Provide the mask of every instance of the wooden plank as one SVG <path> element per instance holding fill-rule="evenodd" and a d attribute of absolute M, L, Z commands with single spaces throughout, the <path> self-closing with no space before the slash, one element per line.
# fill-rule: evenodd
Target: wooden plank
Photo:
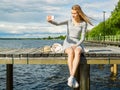
<path fill-rule="evenodd" d="M 0 60 L 0 64 L 12 64 L 12 60 L 11 60 L 7 59 L 9 60 Z"/>
<path fill-rule="evenodd" d="M 0 50 L 0 54 L 7 54 L 9 52 L 13 51 L 15 49 L 9 49 L 7 48 L 5 49 L 6 48 Z"/>
<path fill-rule="evenodd" d="M 110 60 L 110 64 L 120 64 L 120 57 L 119 60 Z"/>
<path fill-rule="evenodd" d="M 0 50 L 0 54 L 33 54 L 40 53 L 44 53 L 42 49 L 43 48 L 28 48 L 26 49 L 6 49 Z M 94 47 L 88 46 L 86 47 L 85 45 L 85 49 L 89 50 L 88 54 L 89 53 L 94 53 L 92 52 L 97 53 L 120 53 L 120 48 L 112 46 L 108 46 L 104 47 L 103 45 L 103 47 L 99 47 L 95 46 Z M 50 53 L 49 51 L 48 53 Z"/>
<path fill-rule="evenodd" d="M 87 64 L 109 64 L 109 61 L 107 60 L 100 60 L 94 59 L 92 60 L 87 60 Z M 120 62 L 119 61 L 119 63 L 120 63 Z"/>
<path fill-rule="evenodd" d="M 56 60 L 52 59 L 54 60 L 50 59 L 52 60 L 40 60 L 36 59 L 34 60 L 29 60 L 29 64 L 67 64 L 67 60 L 63 60 L 59 59 Z"/>
<path fill-rule="evenodd" d="M 62 58 L 64 58 L 62 57 L 67 58 L 67 55 L 63 53 L 37 53 L 35 54 L 0 54 L 0 59 L 5 58 L 44 58 L 42 57 L 46 58 L 44 57 L 49 58 L 53 58 L 51 57 L 55 58 L 59 58 L 57 57 Z M 104 58 L 102 59 L 106 58 L 110 59 L 110 58 L 114 59 L 115 57 L 115 59 L 120 58 L 120 53 L 96 53 L 92 52 L 94 53 L 86 53 L 84 54 L 86 58 L 102 58 L 100 59 Z"/>
<path fill-rule="evenodd" d="M 0 64 L 66 64 L 67 56 L 65 53 L 59 53 L 43 52 L 42 48 L 28 48 L 24 49 L 1 49 L 0 52 Z M 88 64 L 111 64 L 109 63 L 114 64 L 120 64 L 120 48 L 112 46 L 101 46 L 101 44 L 99 48 L 99 45 L 95 45 L 90 43 L 86 43 L 87 47 L 84 47 L 89 50 L 89 52 L 85 52 L 84 54 Z M 92 46 L 92 47 L 90 46 L 91 44 Z"/>
<path fill-rule="evenodd" d="M 32 52 L 36 49 L 34 48 L 28 48 L 24 49 L 18 49 L 15 51 L 11 53 L 8 54 L 24 54 Z"/>
<path fill-rule="evenodd" d="M 14 60 L 10 59 L 6 59 L 0 60 L 0 64 L 67 64 L 67 59 L 39 59 L 35 58 L 27 60 L 25 57 L 24 59 L 20 59 L 22 60 L 18 59 Z M 104 60 L 106 59 L 102 60 L 94 59 L 89 59 L 91 60 L 87 60 L 87 64 L 120 64 L 120 59 L 116 60 L 115 59 L 109 60 Z"/>
<path fill-rule="evenodd" d="M 27 61 L 26 59 L 21 59 L 23 60 L 13 60 L 15 61 L 9 60 L 0 60 L 0 64 L 67 64 L 67 60 L 59 59 L 56 60 L 54 59 L 49 60 L 48 58 L 48 60 L 40 59 L 41 60 L 37 59 L 32 59 Z"/>
<path fill-rule="evenodd" d="M 43 49 L 44 48 L 36 48 L 35 50 L 29 53 L 30 54 L 42 53 L 44 52 Z"/>

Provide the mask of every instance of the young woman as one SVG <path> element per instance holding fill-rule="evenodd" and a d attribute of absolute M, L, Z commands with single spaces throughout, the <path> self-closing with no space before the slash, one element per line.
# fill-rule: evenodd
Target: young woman
<path fill-rule="evenodd" d="M 68 65 L 70 74 L 70 78 L 69 76 L 67 85 L 74 88 L 78 88 L 79 86 L 79 85 L 76 79 L 75 78 L 75 74 L 78 66 L 80 62 L 80 56 L 83 51 L 83 47 L 82 44 L 85 38 L 86 28 L 87 28 L 87 24 L 88 22 L 91 26 L 92 25 L 88 18 L 83 12 L 80 6 L 78 5 L 74 5 L 71 10 L 72 18 L 69 20 L 62 22 L 59 23 L 53 20 L 52 17 L 53 16 L 47 16 L 47 21 L 55 25 L 67 25 L 68 28 L 67 31 L 66 39 L 64 40 L 63 47 L 64 52 L 68 55 Z M 80 37 L 81 35 L 81 39 Z"/>

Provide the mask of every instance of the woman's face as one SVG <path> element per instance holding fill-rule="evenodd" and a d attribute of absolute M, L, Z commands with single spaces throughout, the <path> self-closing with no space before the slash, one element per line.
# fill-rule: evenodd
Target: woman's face
<path fill-rule="evenodd" d="M 76 10 L 71 10 L 72 18 L 77 19 L 78 18 L 78 14 Z"/>

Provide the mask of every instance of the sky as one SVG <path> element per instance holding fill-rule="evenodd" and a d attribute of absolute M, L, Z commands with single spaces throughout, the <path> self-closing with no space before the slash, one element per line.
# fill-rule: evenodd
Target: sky
<path fill-rule="evenodd" d="M 56 26 L 51 24 L 46 21 L 46 16 L 51 15 L 52 15 L 56 18 L 54 20 L 58 22 L 59 22 L 70 19 L 71 17 L 71 7 L 76 4 L 79 4 L 84 12 L 87 16 L 92 18 L 91 22 L 92 22 L 94 26 L 90 26 L 90 24 L 87 29 L 90 30 L 98 24 L 103 21 L 103 11 L 105 11 L 105 19 L 109 18 L 111 14 L 112 10 L 113 11 L 119 0 L 0 0 L 0 38 L 41 38 L 51 36 L 51 37 L 55 37 L 61 35 L 66 35 L 66 26 Z"/>

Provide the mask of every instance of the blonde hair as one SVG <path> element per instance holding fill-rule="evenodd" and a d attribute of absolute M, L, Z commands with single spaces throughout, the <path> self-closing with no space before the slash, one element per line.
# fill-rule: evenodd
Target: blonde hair
<path fill-rule="evenodd" d="M 78 11 L 77 12 L 79 15 L 80 19 L 90 24 L 91 26 L 92 24 L 89 19 L 84 13 L 79 5 L 74 5 L 73 7 L 72 5 L 72 10 Z"/>

